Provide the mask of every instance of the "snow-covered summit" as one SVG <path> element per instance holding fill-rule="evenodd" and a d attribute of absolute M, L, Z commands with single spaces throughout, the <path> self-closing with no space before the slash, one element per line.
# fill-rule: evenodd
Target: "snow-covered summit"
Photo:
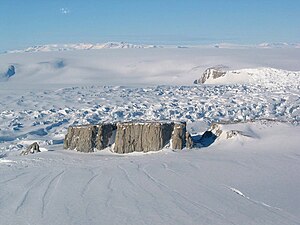
<path fill-rule="evenodd" d="M 300 48 L 300 43 L 288 43 L 284 42 L 280 43 L 271 43 L 265 42 L 258 45 L 259 48 Z"/>
<path fill-rule="evenodd" d="M 108 42 L 106 43 L 98 43 L 94 44 L 88 43 L 66 44 L 56 44 L 38 45 L 26 48 L 27 49 L 15 50 L 7 51 L 7 53 L 13 53 L 34 52 L 43 52 L 60 51 L 81 50 L 102 49 L 120 49 L 127 48 L 125 49 L 132 48 L 155 48 L 160 46 L 152 45 L 142 45 L 134 44 L 123 42 Z"/>
<path fill-rule="evenodd" d="M 248 83 L 262 85 L 267 87 L 271 87 L 300 86 L 300 71 L 290 71 L 272 68 L 265 67 L 259 68 L 246 69 L 236 70 L 227 70 L 227 67 L 221 66 L 223 67 L 217 66 L 206 69 L 200 78 L 193 83 L 200 84 L 225 84 Z"/>

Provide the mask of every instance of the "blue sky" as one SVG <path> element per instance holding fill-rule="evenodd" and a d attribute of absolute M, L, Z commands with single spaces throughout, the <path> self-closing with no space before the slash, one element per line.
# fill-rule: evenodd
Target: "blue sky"
<path fill-rule="evenodd" d="M 0 0 L 0 49 L 10 49 L 21 48 L 37 44 L 118 41 L 126 41 L 135 43 L 186 44 L 199 44 L 225 42 L 251 44 L 265 42 L 300 42 L 300 0 L 194 0 L 75 0 Z"/>

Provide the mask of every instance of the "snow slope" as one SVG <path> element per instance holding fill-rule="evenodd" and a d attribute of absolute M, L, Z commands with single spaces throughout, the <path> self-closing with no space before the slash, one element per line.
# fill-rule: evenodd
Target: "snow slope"
<path fill-rule="evenodd" d="M 0 209 L 1 217 L 0 224 L 122 224 L 188 224 L 219 225 L 234 224 L 295 225 L 300 223 L 300 208 L 299 181 L 300 159 L 298 151 L 299 141 L 298 135 L 300 131 L 299 127 L 278 123 L 249 123 L 245 125 L 231 126 L 231 128 L 250 130 L 255 134 L 256 138 L 221 140 L 208 148 L 176 152 L 165 150 L 155 154 L 139 155 L 116 155 L 106 152 L 87 154 L 64 151 L 49 146 L 49 151 L 24 157 L 11 155 L 0 160 L 0 196 L 1 200 Z"/>
<path fill-rule="evenodd" d="M 300 102 L 299 75 L 300 66 L 298 62 L 300 51 L 295 49 L 180 49 L 150 48 L 146 49 L 112 49 L 2 54 L 0 58 L 0 68 L 6 69 L 13 64 L 16 74 L 0 84 L 0 225 L 39 224 L 175 224 L 256 224 L 285 224 L 289 225 L 300 224 L 299 141 Z M 121 121 L 134 119 L 149 120 L 183 120 L 188 122 L 188 129 L 197 141 L 212 122 L 224 122 L 223 129 L 242 131 L 230 139 L 220 138 L 207 147 L 175 152 L 168 148 L 154 154 L 139 154 L 117 155 L 107 150 L 90 154 L 62 150 L 62 142 L 68 126 L 77 124 L 96 123 L 110 120 Z M 230 83 L 223 81 L 218 84 L 190 85 L 209 67 L 220 64 L 227 65 L 230 71 L 239 71 L 225 76 Z M 19 152 L 35 141 L 39 142 L 44 152 L 35 155 L 19 156 Z M 232 76 L 243 76 L 242 83 L 233 82 Z M 249 82 L 252 77 L 256 82 Z"/>

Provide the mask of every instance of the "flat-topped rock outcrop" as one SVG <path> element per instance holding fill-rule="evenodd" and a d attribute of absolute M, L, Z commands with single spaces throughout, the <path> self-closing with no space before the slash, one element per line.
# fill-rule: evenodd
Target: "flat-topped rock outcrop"
<path fill-rule="evenodd" d="M 193 144 L 190 135 L 186 130 L 186 122 L 169 122 L 155 121 L 143 122 L 137 121 L 139 122 L 128 122 L 106 123 L 95 125 L 85 125 L 69 127 L 64 142 L 64 148 L 67 149 L 76 150 L 82 152 L 93 152 L 97 150 L 102 150 L 110 146 L 114 152 L 119 153 L 142 152 L 157 151 L 162 149 L 167 146 L 169 146 L 173 149 L 193 148 Z"/>

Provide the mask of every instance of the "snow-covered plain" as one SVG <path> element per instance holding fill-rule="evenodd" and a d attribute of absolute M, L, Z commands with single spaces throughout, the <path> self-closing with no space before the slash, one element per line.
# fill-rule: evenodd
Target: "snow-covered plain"
<path fill-rule="evenodd" d="M 282 49 L 152 48 L 144 49 L 128 49 L 77 50 L 73 51 L 0 54 L 0 75 L 11 65 L 15 66 L 16 74 L 0 83 L 0 224 L 184 224 L 300 224 L 300 155 L 299 151 L 300 89 L 299 62 L 300 50 L 292 48 Z M 212 122 L 222 122 L 225 130 L 239 130 L 243 134 L 229 139 L 220 138 L 208 147 L 173 152 L 170 148 L 151 154 L 117 155 L 107 150 L 90 154 L 62 150 L 62 142 L 68 125 L 129 120 L 183 120 L 188 122 L 188 129 L 195 138 L 199 138 Z M 199 78 L 205 69 L 217 65 L 227 65 L 231 71 L 237 71 L 247 79 L 232 81 L 231 77 L 239 75 L 231 72 L 223 80 L 207 85 L 192 85 L 193 81 Z M 36 140 L 43 147 L 43 152 L 33 155 L 19 156 L 21 150 Z"/>

